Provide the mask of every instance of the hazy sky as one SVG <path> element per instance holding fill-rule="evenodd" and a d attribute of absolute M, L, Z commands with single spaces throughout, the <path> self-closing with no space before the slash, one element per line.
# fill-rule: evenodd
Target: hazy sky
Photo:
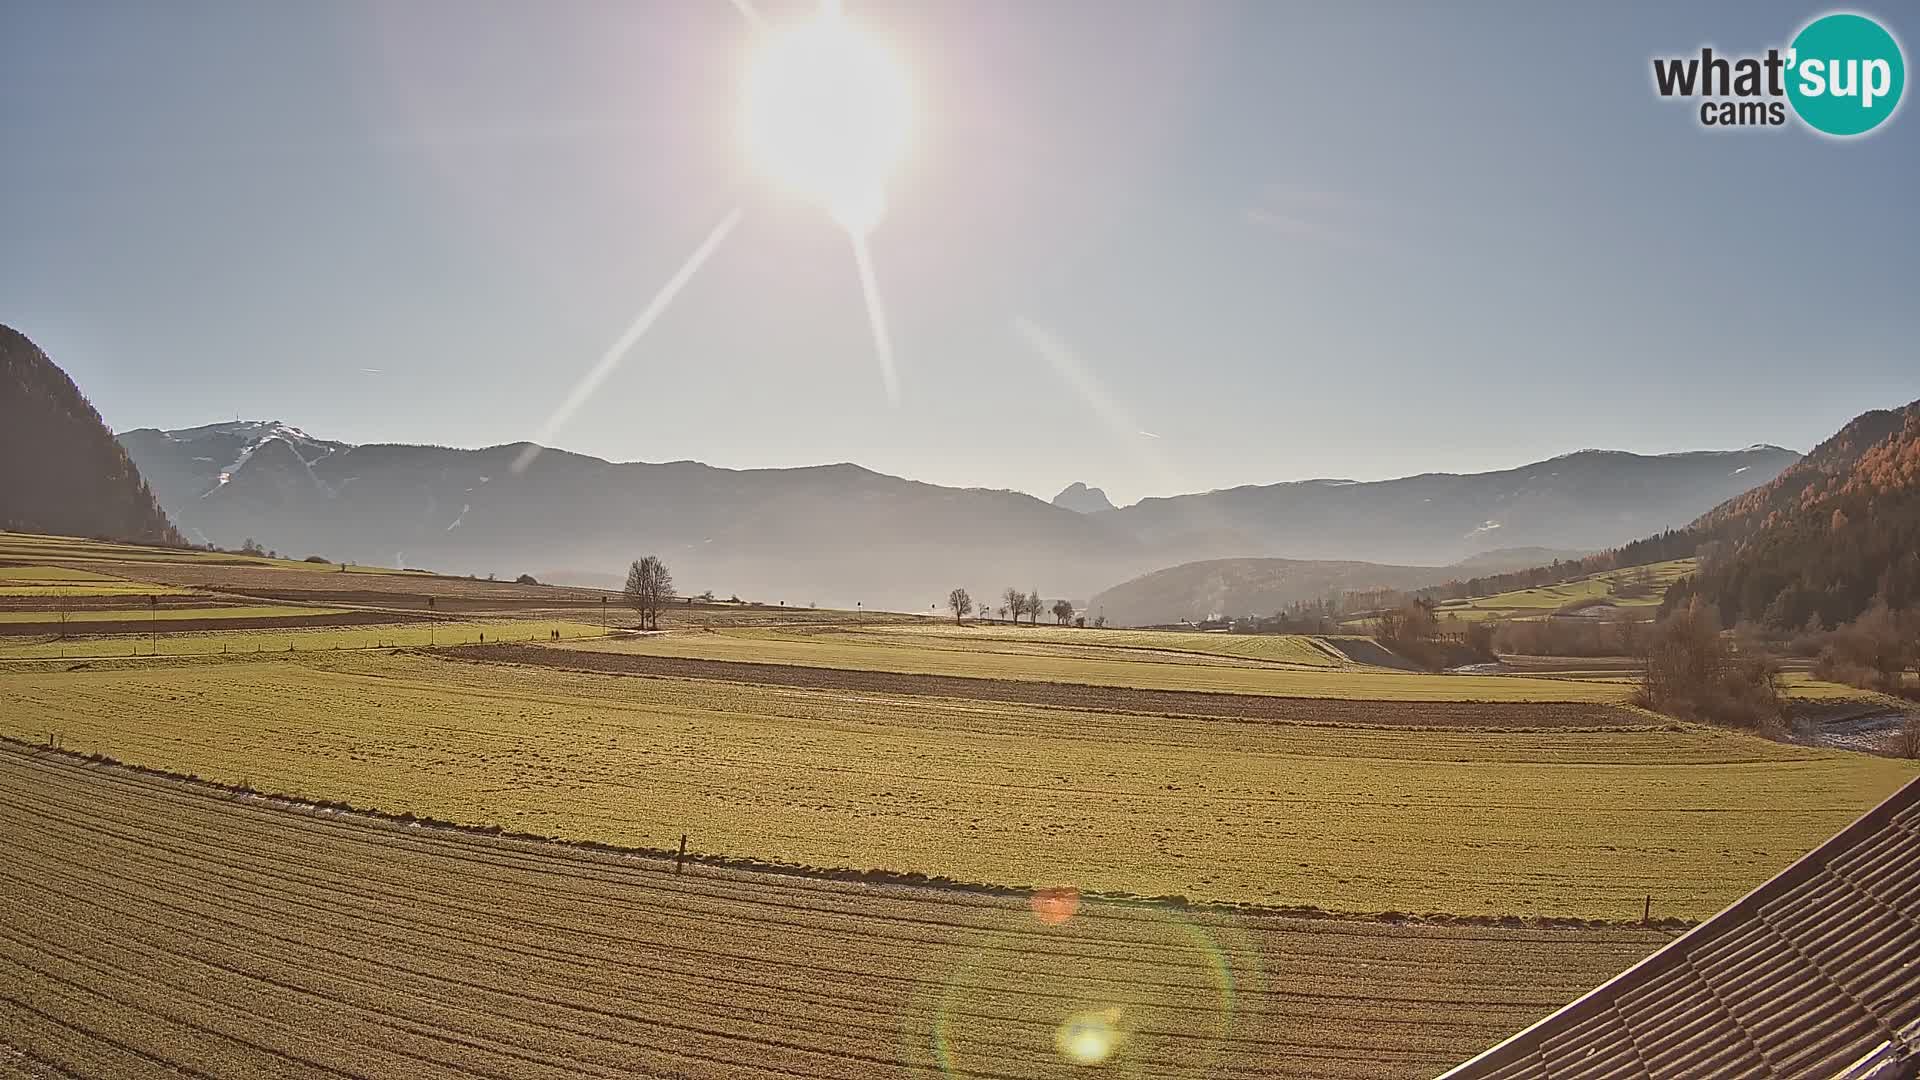
<path fill-rule="evenodd" d="M 1370 477 L 1502 467 L 1589 446 L 1661 451 L 1774 442 L 1804 449 L 1859 411 L 1920 398 L 1919 121 L 1911 103 L 1878 135 L 1842 144 L 1796 128 L 1713 133 L 1650 89 L 1649 57 L 1780 45 L 1821 6 L 1761 4 L 1423 5 L 846 1 L 851 15 L 896 43 L 917 85 L 919 132 L 871 247 L 898 350 L 900 405 L 883 393 L 846 233 L 768 186 L 744 161 L 734 115 L 750 27 L 728 1 L 268 3 L 0 1 L 0 320 L 26 331 L 75 377 L 115 428 L 277 417 L 328 438 L 480 446 L 534 437 L 559 401 L 732 207 L 745 216 L 661 320 L 554 443 L 609 458 L 774 467 L 846 460 L 922 480 L 1052 493 L 1072 479 L 1104 486 L 1117 498 L 1318 476 Z M 1881 11 L 1913 57 L 1920 19 L 1893 5 Z M 776 24 L 806 9 L 760 3 Z"/>

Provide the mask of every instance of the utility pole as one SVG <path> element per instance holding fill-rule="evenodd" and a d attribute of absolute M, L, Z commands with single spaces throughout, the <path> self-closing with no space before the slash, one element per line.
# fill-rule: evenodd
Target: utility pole
<path fill-rule="evenodd" d="M 157 595 L 150 594 L 148 598 L 150 611 L 150 631 L 154 651 L 157 656 L 158 650 L 157 627 Z"/>

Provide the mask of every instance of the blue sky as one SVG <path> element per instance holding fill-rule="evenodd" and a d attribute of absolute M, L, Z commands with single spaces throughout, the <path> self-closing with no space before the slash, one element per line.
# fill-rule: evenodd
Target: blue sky
<path fill-rule="evenodd" d="M 894 44 L 916 84 L 918 133 L 871 246 L 897 349 L 901 400 L 890 406 L 879 377 L 847 238 L 820 211 L 785 198 L 743 161 L 734 116 L 750 27 L 726 0 L 272 4 L 10 1 L 0 8 L 0 320 L 27 332 L 73 375 L 115 428 L 277 417 L 328 438 L 481 446 L 533 437 L 571 387 L 731 208 L 743 219 L 619 369 L 551 441 L 607 458 L 775 467 L 845 460 L 928 481 L 1051 493 L 1073 479 L 1107 487 L 1116 499 L 1316 476 L 1374 477 L 1503 467 L 1593 445 L 1651 452 L 1772 442 L 1804 449 L 1858 412 L 1920 398 L 1920 305 L 1915 304 L 1920 129 L 1910 106 L 1866 140 L 1828 141 L 1798 128 L 1713 133 L 1650 89 L 1649 57 L 1776 46 L 1824 7 L 1754 3 L 1651 5 L 950 2 L 847 4 L 851 16 Z M 1879 11 L 1912 50 L 1908 11 Z M 759 3 L 776 25 L 806 9 Z"/>

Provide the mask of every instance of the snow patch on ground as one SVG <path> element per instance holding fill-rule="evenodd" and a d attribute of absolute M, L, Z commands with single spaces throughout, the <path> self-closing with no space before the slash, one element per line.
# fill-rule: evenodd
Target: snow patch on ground
<path fill-rule="evenodd" d="M 1841 749 L 1865 752 L 1881 751 L 1890 743 L 1905 721 L 1905 714 L 1896 710 L 1888 711 L 1822 723 L 1816 726 L 1813 740 L 1817 745 Z"/>
<path fill-rule="evenodd" d="M 203 498 L 229 483 L 233 474 L 239 470 L 260 448 L 276 436 L 270 436 L 253 443 L 248 444 L 234 461 L 219 473 L 215 487 L 202 494 Z"/>

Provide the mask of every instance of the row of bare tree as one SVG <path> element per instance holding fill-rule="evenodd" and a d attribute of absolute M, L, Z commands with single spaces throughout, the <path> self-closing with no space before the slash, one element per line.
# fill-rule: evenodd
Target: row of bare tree
<path fill-rule="evenodd" d="M 1070 601 L 1063 599 L 1055 600 L 1048 609 L 1036 589 L 1025 593 L 1013 587 L 1008 587 L 1002 594 L 1002 604 L 997 612 L 1003 620 L 1010 616 L 1016 623 L 1024 614 L 1036 625 L 1039 615 L 1044 611 L 1050 610 L 1058 625 L 1074 623 L 1075 609 Z M 955 588 L 948 595 L 948 608 L 958 622 L 975 612 L 975 603 L 967 589 Z M 978 609 L 983 617 L 990 617 L 993 610 L 983 605 Z"/>

